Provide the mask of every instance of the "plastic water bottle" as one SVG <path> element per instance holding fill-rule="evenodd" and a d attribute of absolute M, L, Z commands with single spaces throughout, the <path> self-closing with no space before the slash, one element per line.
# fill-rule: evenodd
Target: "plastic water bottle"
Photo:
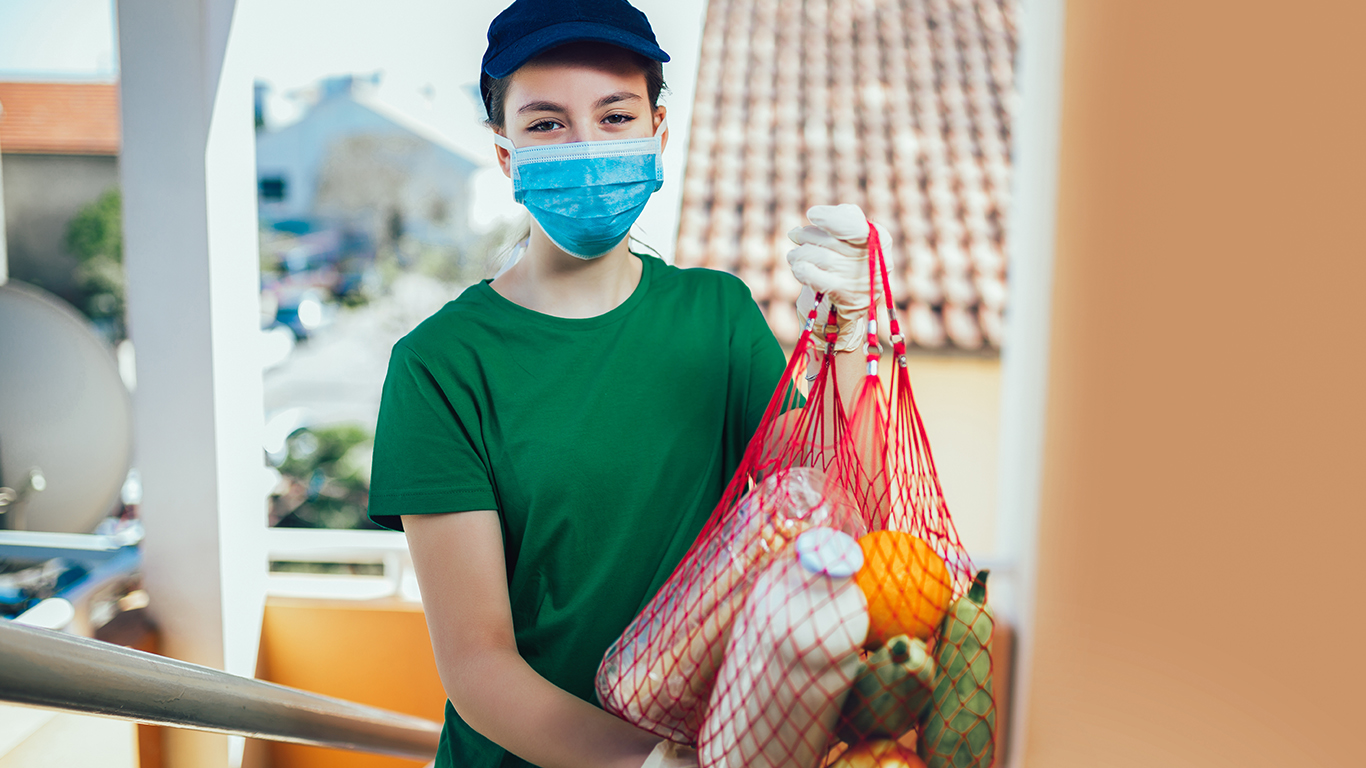
<path fill-rule="evenodd" d="M 866 599 L 852 577 L 863 564 L 862 552 L 852 536 L 827 528 L 812 528 L 796 540 L 796 557 L 776 560 L 757 579 L 735 624 L 699 738 L 699 760 L 702 768 L 816 768 L 824 761 L 840 710 L 860 664 L 858 652 L 867 637 L 869 622 Z"/>

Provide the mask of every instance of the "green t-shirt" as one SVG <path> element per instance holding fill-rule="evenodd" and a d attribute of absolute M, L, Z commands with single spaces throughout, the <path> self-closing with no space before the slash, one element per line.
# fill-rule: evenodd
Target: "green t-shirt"
<path fill-rule="evenodd" d="M 639 284 L 623 304 L 593 319 L 564 319 L 539 313 L 508 301 L 483 281 L 471 287 L 395 344 L 385 381 L 375 440 L 369 515 L 380 525 L 401 530 L 399 515 L 495 509 L 501 518 L 514 629 L 519 652 L 532 668 L 558 686 L 596 705 L 593 680 L 604 652 L 671 574 L 718 501 L 781 378 L 785 357 L 744 283 L 729 274 L 705 269 L 677 269 L 652 256 L 639 256 L 644 264 Z M 489 768 L 528 765 L 470 729 L 447 702 L 437 768 Z"/>

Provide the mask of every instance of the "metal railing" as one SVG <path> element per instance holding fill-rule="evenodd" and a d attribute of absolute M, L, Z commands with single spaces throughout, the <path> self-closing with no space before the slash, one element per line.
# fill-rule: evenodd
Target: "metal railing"
<path fill-rule="evenodd" d="M 442 725 L 435 722 L 227 673 L 223 671 L 81 637 L 0 620 L 0 701 L 161 725 L 318 746 L 354 750 L 431 760 L 436 752 Z"/>

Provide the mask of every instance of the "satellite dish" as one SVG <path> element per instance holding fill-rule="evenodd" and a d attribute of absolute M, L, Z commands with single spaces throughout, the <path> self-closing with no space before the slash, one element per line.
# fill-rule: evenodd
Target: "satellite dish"
<path fill-rule="evenodd" d="M 89 533 L 112 508 L 128 472 L 131 453 L 131 401 L 112 354 L 81 317 L 63 301 L 31 286 L 11 281 L 0 286 L 0 504 L 0 528 L 69 533 Z"/>

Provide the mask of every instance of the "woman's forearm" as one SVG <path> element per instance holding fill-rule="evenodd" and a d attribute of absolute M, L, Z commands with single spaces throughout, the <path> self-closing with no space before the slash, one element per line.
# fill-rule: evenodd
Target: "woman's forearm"
<path fill-rule="evenodd" d="M 852 416 L 855 403 L 865 383 L 867 375 L 867 357 L 865 352 L 861 349 L 850 352 L 843 351 L 835 352 L 834 367 L 842 405 L 847 416 Z"/>
<path fill-rule="evenodd" d="M 530 667 L 515 651 L 491 648 L 452 665 L 441 674 L 451 701 L 461 718 L 475 730 L 516 755 L 543 768 L 639 768 L 659 739 L 553 685 Z"/>
<path fill-rule="evenodd" d="M 534 671 L 517 652 L 509 604 L 500 517 L 493 509 L 447 514 L 403 515 L 403 521 L 418 578 L 438 672 L 445 691 L 456 711 L 473 729 L 518 756 L 544 768 L 640 768 L 658 739 L 562 690 Z"/>
<path fill-rule="evenodd" d="M 830 423 L 833 418 L 835 405 L 835 392 L 838 391 L 840 405 L 845 416 L 852 416 L 855 404 L 865 383 L 867 372 L 867 362 L 866 353 L 861 350 L 855 351 L 838 351 L 834 353 L 833 372 L 837 387 L 826 387 L 822 405 L 826 423 Z M 812 370 L 819 368 L 824 353 L 817 352 Z"/>

